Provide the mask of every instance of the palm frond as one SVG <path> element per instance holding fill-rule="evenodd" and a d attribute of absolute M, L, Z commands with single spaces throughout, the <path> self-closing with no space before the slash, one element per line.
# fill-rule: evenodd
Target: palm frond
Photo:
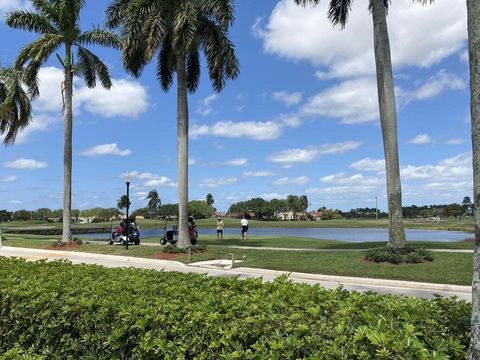
<path fill-rule="evenodd" d="M 6 19 L 6 24 L 12 28 L 25 30 L 42 34 L 58 34 L 58 30 L 50 23 L 48 18 L 42 14 L 36 13 L 26 10 L 18 10 L 9 14 Z"/>
<path fill-rule="evenodd" d="M 329 5 L 328 16 L 329 20 L 335 25 L 341 24 L 339 25 L 344 28 L 348 20 L 348 17 L 352 6 L 353 0 L 331 0 Z"/>
<path fill-rule="evenodd" d="M 26 127 L 30 123 L 32 115 L 32 110 L 30 98 L 24 88 L 22 80 L 23 76 L 21 71 L 14 69 L 3 69 L 0 69 L 0 134 L 4 135 L 4 144 L 7 145 L 13 144 L 16 138 L 18 131 Z"/>
<path fill-rule="evenodd" d="M 85 48 L 78 45 L 78 71 L 82 74 L 85 79 L 86 83 L 89 88 L 92 88 L 96 86 L 96 78 L 98 77 L 101 83 L 104 88 L 110 89 L 112 84 L 108 68 L 97 56 Z"/>
<path fill-rule="evenodd" d="M 232 24 L 235 18 L 235 10 L 234 3 L 230 0 L 205 0 L 200 2 L 200 13 L 214 21 L 226 29 Z"/>
<path fill-rule="evenodd" d="M 147 19 L 144 25 L 144 30 L 145 36 L 143 41 L 145 42 L 145 55 L 148 61 L 150 61 L 154 55 L 154 53 L 160 48 L 163 39 L 168 29 L 167 19 L 164 12 L 156 10 Z"/>
<path fill-rule="evenodd" d="M 297 5 L 305 6 L 310 5 L 316 6 L 317 5 L 320 3 L 320 0 L 294 0 Z"/>
<path fill-rule="evenodd" d="M 121 49 L 121 41 L 118 35 L 113 32 L 106 30 L 98 28 L 94 28 L 93 30 L 87 31 L 79 36 L 77 42 L 82 45 L 99 45 L 107 47 L 111 47 L 117 49 Z"/>
<path fill-rule="evenodd" d="M 236 79 L 239 74 L 239 65 L 238 60 L 235 54 L 235 47 L 223 29 L 208 19 L 203 19 L 201 26 L 201 30 L 200 34 L 205 55 L 207 59 L 207 63 L 209 70 L 209 76 L 213 83 L 213 87 L 216 92 L 220 92 L 223 88 L 227 79 Z"/>
<path fill-rule="evenodd" d="M 198 89 L 200 78 L 201 69 L 200 66 L 200 56 L 197 48 L 190 52 L 189 52 L 186 58 L 186 69 L 187 87 L 190 92 L 193 93 Z"/>
<path fill-rule="evenodd" d="M 131 0 L 115 0 L 107 7 L 106 12 L 106 26 L 112 29 L 119 27 L 124 20 L 126 15 L 128 13 L 127 9 L 132 2 Z"/>
<path fill-rule="evenodd" d="M 42 15 L 47 18 L 52 25 L 53 26 L 58 29 L 60 22 L 60 15 L 56 6 L 56 1 L 48 0 L 31 0 L 32 5 L 36 12 Z"/>
<path fill-rule="evenodd" d="M 171 39 L 171 35 L 172 34 L 168 33 L 163 40 L 162 45 L 157 57 L 157 78 L 159 81 L 163 90 L 168 92 L 173 82 L 173 74 L 175 70 L 176 66 L 176 62 L 175 55 L 173 51 Z"/>
<path fill-rule="evenodd" d="M 40 64 L 43 64 L 54 51 L 62 44 L 64 39 L 62 35 L 58 34 L 45 34 L 33 42 L 25 46 L 20 52 L 16 59 L 15 66 L 18 69 L 20 69 L 29 61 Z"/>
<path fill-rule="evenodd" d="M 191 2 L 182 2 L 177 12 L 173 21 L 172 41 L 175 52 L 179 55 L 185 55 L 194 43 L 197 32 L 198 8 Z"/>

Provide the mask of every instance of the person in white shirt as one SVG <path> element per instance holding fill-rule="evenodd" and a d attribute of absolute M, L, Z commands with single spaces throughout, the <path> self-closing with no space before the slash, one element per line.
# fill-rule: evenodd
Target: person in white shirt
<path fill-rule="evenodd" d="M 244 216 L 241 221 L 241 228 L 242 240 L 247 240 L 248 225 L 248 221 Z"/>

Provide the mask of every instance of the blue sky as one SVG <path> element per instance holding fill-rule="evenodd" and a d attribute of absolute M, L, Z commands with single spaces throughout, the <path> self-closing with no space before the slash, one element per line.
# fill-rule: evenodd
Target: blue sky
<path fill-rule="evenodd" d="M 190 137 L 189 198 L 204 199 L 207 193 L 212 193 L 218 210 L 226 210 L 229 204 L 259 196 L 267 199 L 306 194 L 313 210 L 323 206 L 345 210 L 355 207 L 373 207 L 377 196 L 380 208 L 386 209 L 385 178 L 373 55 L 372 25 L 365 0 L 356 1 L 345 30 L 333 28 L 326 18 L 326 3 L 315 9 L 296 7 L 291 0 L 236 0 L 236 20 L 230 34 L 236 47 L 241 69 L 240 78 L 228 83 L 223 93 L 214 94 L 204 66 L 200 88 L 189 97 Z M 459 202 L 471 194 L 472 182 L 466 39 L 466 10 L 464 1 L 446 0 L 424 7 L 407 0 L 398 0 L 392 4 L 388 19 L 397 98 L 399 143 L 404 205 Z M 113 207 L 125 190 L 122 173 L 132 173 L 133 208 L 146 206 L 145 194 L 157 188 L 163 203 L 176 202 L 176 90 L 164 94 L 155 79 L 154 66 L 150 65 L 139 79 L 131 78 L 123 71 L 118 52 L 108 49 L 94 48 L 109 66 L 115 83 L 111 90 L 87 89 L 78 78 L 74 88 L 73 207 L 83 209 L 96 206 Z M 35 104 L 33 124 L 19 136 L 16 145 L 0 148 L 0 208 L 12 209 L 62 208 L 63 160 L 63 125 L 60 88 L 62 73 L 53 57 L 40 72 L 41 96 Z M 35 35 L 6 27 L 3 20 L 0 24 L 0 64 L 11 64 L 21 47 L 35 39 Z M 103 12 L 109 1 L 87 1 L 81 20 L 84 30 L 103 23 Z M 22 0 L 1 0 L 0 15 L 16 7 L 29 4 Z"/>

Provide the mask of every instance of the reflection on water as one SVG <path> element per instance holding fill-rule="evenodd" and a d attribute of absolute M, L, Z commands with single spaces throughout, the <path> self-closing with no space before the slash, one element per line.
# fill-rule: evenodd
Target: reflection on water
<path fill-rule="evenodd" d="M 279 236 L 302 237 L 320 239 L 336 240 L 350 242 L 383 241 L 388 241 L 388 229 L 370 228 L 250 228 L 248 232 L 249 237 L 256 236 Z M 460 241 L 467 239 L 472 239 L 474 235 L 469 233 L 458 231 L 428 230 L 406 229 L 406 237 L 408 241 L 437 241 L 441 242 Z M 160 238 L 163 234 L 163 229 L 148 229 L 140 231 L 143 238 Z M 228 228 L 224 231 L 225 236 L 234 235 L 241 237 L 240 228 L 236 229 Z M 82 237 L 101 239 L 108 238 L 109 234 L 98 234 L 82 234 Z M 200 235 L 212 235 L 216 234 L 216 230 L 213 228 L 209 229 L 198 229 Z"/>

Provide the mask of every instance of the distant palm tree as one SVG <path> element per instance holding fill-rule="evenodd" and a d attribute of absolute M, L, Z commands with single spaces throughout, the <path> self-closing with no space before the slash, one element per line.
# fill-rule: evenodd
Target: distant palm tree
<path fill-rule="evenodd" d="M 206 195 L 206 201 L 208 205 L 212 206 L 214 203 L 215 202 L 214 199 L 213 195 L 210 193 Z"/>
<path fill-rule="evenodd" d="M 473 192 L 475 235 L 475 242 L 473 260 L 472 303 L 471 330 L 471 339 L 469 353 L 469 360 L 480 360 L 480 206 L 480 100 L 480 2 L 477 0 L 467 0 L 468 32 L 469 53 L 470 75 L 470 96 L 472 143 L 473 173 Z"/>
<path fill-rule="evenodd" d="M 39 38 L 27 45 L 21 50 L 17 58 L 15 66 L 19 69 L 26 65 L 27 72 L 36 76 L 39 69 L 57 49 L 63 46 L 65 53 L 63 58 L 57 53 L 57 57 L 64 69 L 64 81 L 60 86 L 65 95 L 64 104 L 64 184 L 63 227 L 62 242 L 71 241 L 71 193 L 72 171 L 72 123 L 73 119 L 72 110 L 73 78 L 75 74 L 82 75 L 89 89 L 95 87 L 97 77 L 104 88 L 110 89 L 111 83 L 108 68 L 100 59 L 86 48 L 87 45 L 97 45 L 119 47 L 120 43 L 113 33 L 98 28 L 82 33 L 80 27 L 80 13 L 85 3 L 85 0 L 31 0 L 33 10 L 16 10 L 7 15 L 6 24 L 13 28 L 25 30 L 39 34 Z M 77 63 L 74 62 L 72 49 L 77 48 Z"/>
<path fill-rule="evenodd" d="M 161 200 L 158 194 L 157 190 L 151 190 L 148 194 L 146 198 L 147 199 L 149 200 L 147 206 L 149 209 L 150 214 L 155 214 L 156 224 L 157 222 L 157 214 L 158 210 L 161 205 Z"/>
<path fill-rule="evenodd" d="M 157 77 L 164 91 L 168 91 L 173 83 L 173 77 L 176 72 L 177 84 L 177 167 L 179 206 L 179 247 L 184 248 L 190 245 L 188 229 L 188 91 L 194 93 L 198 87 L 200 79 L 200 54 L 203 50 L 214 90 L 219 93 L 224 87 L 227 79 L 235 79 L 239 73 L 239 67 L 232 42 L 228 37 L 228 30 L 234 19 L 234 8 L 232 0 L 115 0 L 107 11 L 107 25 L 113 28 L 120 28 L 124 43 L 122 57 L 126 69 L 135 76 L 139 76 L 144 68 L 156 55 L 157 65 Z"/>
<path fill-rule="evenodd" d="M 32 118 L 32 113 L 31 100 L 38 96 L 38 88 L 36 76 L 28 73 L 26 71 L 9 68 L 0 68 L 0 134 L 5 136 L 3 141 L 5 145 L 13 144 L 19 131 L 28 126 Z"/>
<path fill-rule="evenodd" d="M 126 209 L 128 205 L 129 207 L 130 205 L 129 200 L 127 196 L 126 195 L 122 195 L 117 201 L 117 208 L 121 210 Z"/>
<path fill-rule="evenodd" d="M 374 51 L 376 66 L 377 83 L 380 117 L 380 121 L 383 137 L 386 172 L 388 208 L 389 212 L 389 233 L 388 248 L 405 248 L 406 242 L 402 210 L 402 197 L 399 164 L 397 125 L 397 118 L 394 87 L 388 30 L 386 20 L 386 15 L 390 1 L 386 0 L 369 0 L 369 7 L 372 13 L 374 36 Z M 334 25 L 340 24 L 344 29 L 354 0 L 330 0 L 329 6 L 328 17 Z M 308 4 L 317 5 L 321 0 L 293 0 L 298 4 L 304 6 Z M 417 0 L 422 3 L 432 2 L 434 0 Z"/>

